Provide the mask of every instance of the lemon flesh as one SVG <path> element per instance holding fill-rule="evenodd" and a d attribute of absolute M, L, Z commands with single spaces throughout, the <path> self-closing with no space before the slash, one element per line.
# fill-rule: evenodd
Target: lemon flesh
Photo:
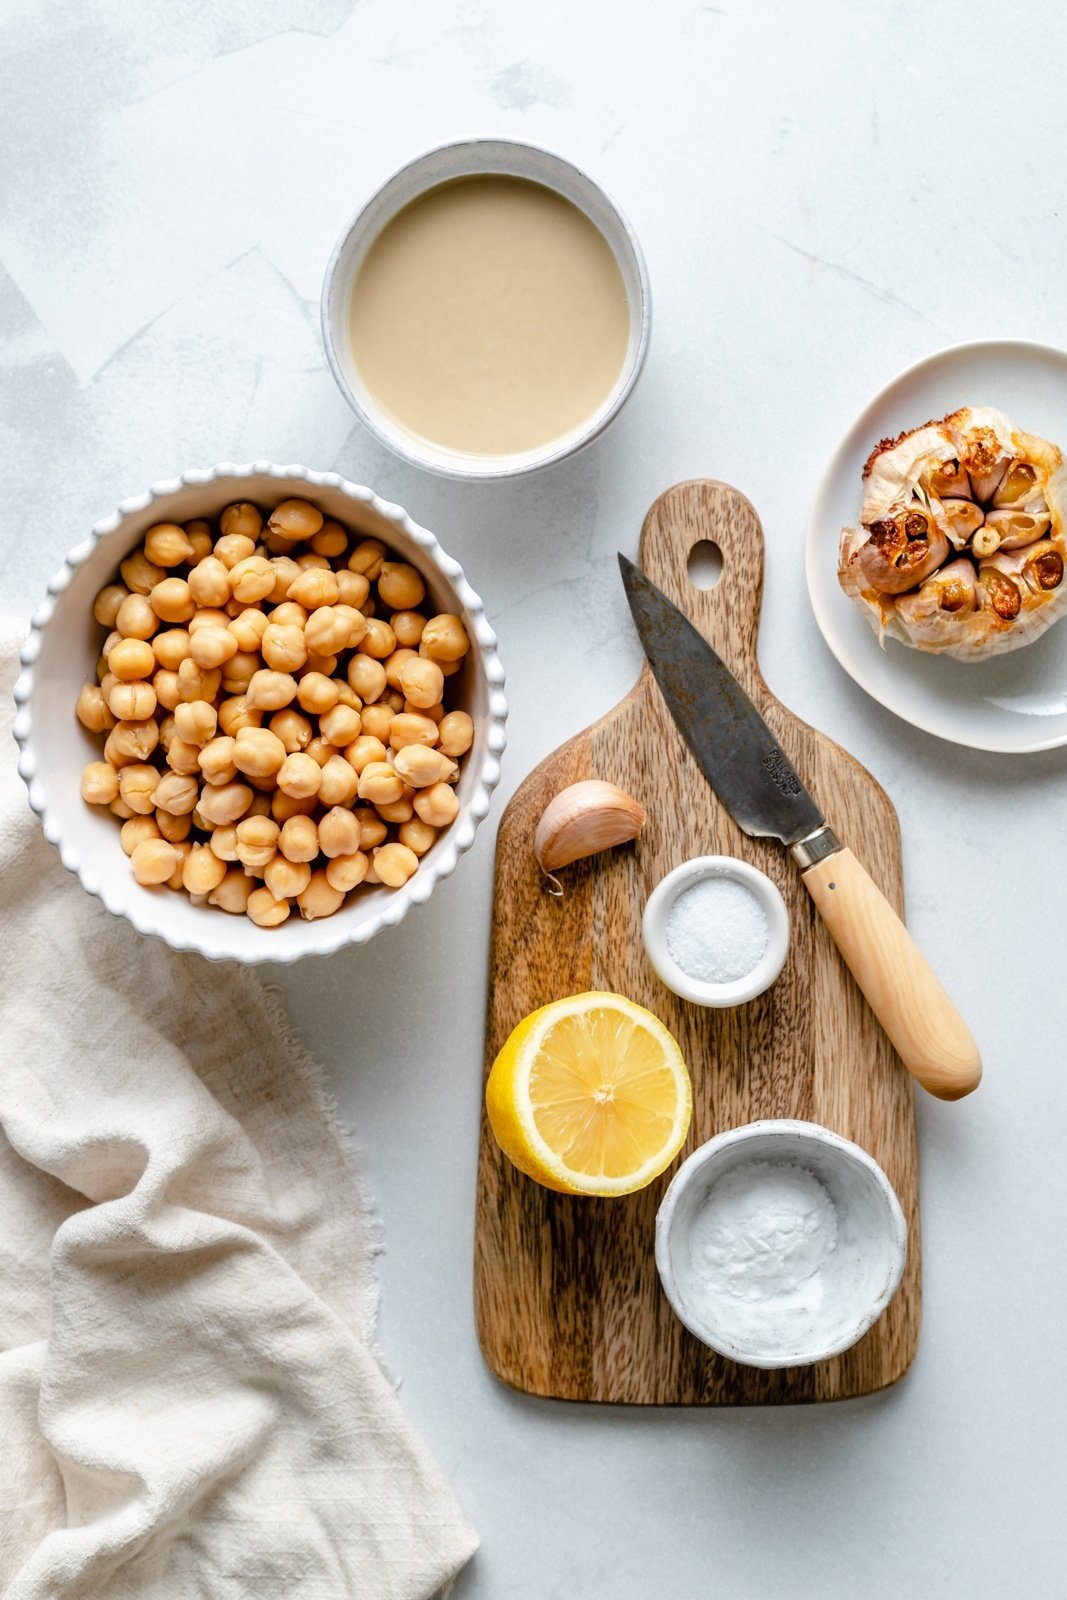
<path fill-rule="evenodd" d="M 646 1186 L 672 1162 L 687 1136 L 692 1106 L 690 1079 L 677 1042 L 660 1021 L 648 1011 L 617 994 L 590 992 L 558 1001 L 531 1014 L 515 1028 L 498 1055 L 488 1078 L 486 1099 L 490 1125 L 504 1153 L 521 1170 L 540 1184 L 562 1192 L 610 1197 L 631 1193 Z"/>

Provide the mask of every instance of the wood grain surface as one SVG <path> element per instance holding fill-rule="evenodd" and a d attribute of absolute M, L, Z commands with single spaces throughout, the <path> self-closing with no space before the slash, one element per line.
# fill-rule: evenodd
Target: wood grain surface
<path fill-rule="evenodd" d="M 859 993 L 785 851 L 775 843 L 750 839 L 737 828 L 699 772 L 646 666 L 630 695 L 607 716 L 549 756 L 522 784 L 505 812 L 498 836 L 486 1045 L 486 1072 L 512 1028 L 534 1007 L 592 988 L 620 992 L 652 1010 L 677 1036 L 693 1077 L 694 1116 L 683 1156 L 716 1133 L 767 1116 L 815 1120 L 858 1142 L 880 1162 L 897 1191 L 909 1225 L 908 1258 L 901 1289 L 882 1318 L 852 1351 L 812 1367 L 766 1372 L 733 1363 L 704 1348 L 676 1319 L 660 1287 L 654 1260 L 654 1215 L 676 1165 L 639 1195 L 616 1200 L 580 1199 L 547 1192 L 515 1170 L 497 1148 L 483 1114 L 476 1224 L 475 1299 L 479 1339 L 490 1370 L 520 1391 L 575 1400 L 657 1404 L 778 1404 L 842 1398 L 875 1391 L 901 1378 L 914 1354 L 920 1321 L 920 1259 L 916 1154 L 911 1082 Z M 842 841 L 852 846 L 893 905 L 903 912 L 899 829 L 892 803 L 868 772 L 830 740 L 797 719 L 768 692 L 755 654 L 763 580 L 763 534 L 751 503 L 727 485 L 699 480 L 676 485 L 652 505 L 641 534 L 640 565 L 713 644 L 759 707 Z M 782 976 L 766 995 L 733 1010 L 705 1010 L 678 999 L 657 979 L 644 955 L 639 922 L 648 895 L 667 872 L 688 858 L 722 852 L 753 862 L 779 885 L 792 917 L 792 946 Z M 590 776 L 612 780 L 645 805 L 649 822 L 637 842 L 564 869 L 564 899 L 549 895 L 531 850 L 536 824 L 546 803 L 565 785 Z M 711 591 L 694 588 L 686 571 L 691 548 L 710 537 L 723 555 L 723 576 Z"/>

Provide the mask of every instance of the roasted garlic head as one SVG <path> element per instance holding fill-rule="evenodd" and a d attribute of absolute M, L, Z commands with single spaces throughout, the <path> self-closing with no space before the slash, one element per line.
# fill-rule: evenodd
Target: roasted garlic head
<path fill-rule="evenodd" d="M 1064 564 L 1067 553 L 1067 470 L 1058 447 L 1020 430 L 998 409 L 968 407 L 876 446 L 865 466 L 861 526 L 842 531 L 838 577 L 844 591 L 863 609 L 882 642 L 887 635 L 922 650 L 972 661 L 1031 643 L 1067 610 Z"/>

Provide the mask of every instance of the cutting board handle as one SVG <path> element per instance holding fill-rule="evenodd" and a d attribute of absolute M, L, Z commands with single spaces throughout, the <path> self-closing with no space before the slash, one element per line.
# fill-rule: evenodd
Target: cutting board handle
<path fill-rule="evenodd" d="M 764 536 L 757 513 L 745 496 L 729 485 L 711 479 L 693 479 L 675 485 L 653 502 L 642 528 L 639 563 L 646 574 L 684 612 L 750 691 L 761 679 L 757 662 L 757 637 L 762 597 L 764 561 Z M 690 554 L 702 540 L 711 540 L 722 554 L 722 575 L 711 589 L 698 588 L 689 576 Z"/>

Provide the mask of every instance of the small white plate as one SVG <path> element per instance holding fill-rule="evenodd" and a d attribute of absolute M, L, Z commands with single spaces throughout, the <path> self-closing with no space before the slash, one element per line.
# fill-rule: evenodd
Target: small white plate
<path fill-rule="evenodd" d="M 896 715 L 933 735 L 972 748 L 1015 754 L 1054 748 L 1067 743 L 1067 625 L 1055 625 L 1030 646 L 973 665 L 923 653 L 890 639 L 883 650 L 863 613 L 840 589 L 836 575 L 841 528 L 856 524 L 860 506 L 862 466 L 875 443 L 967 405 L 990 405 L 1003 410 L 1019 427 L 1049 439 L 1067 452 L 1067 352 L 1037 343 L 1004 340 L 963 344 L 935 354 L 900 374 L 863 411 L 833 455 L 813 501 L 807 532 L 806 571 L 809 594 L 819 628 L 838 662 L 865 691 Z"/>

